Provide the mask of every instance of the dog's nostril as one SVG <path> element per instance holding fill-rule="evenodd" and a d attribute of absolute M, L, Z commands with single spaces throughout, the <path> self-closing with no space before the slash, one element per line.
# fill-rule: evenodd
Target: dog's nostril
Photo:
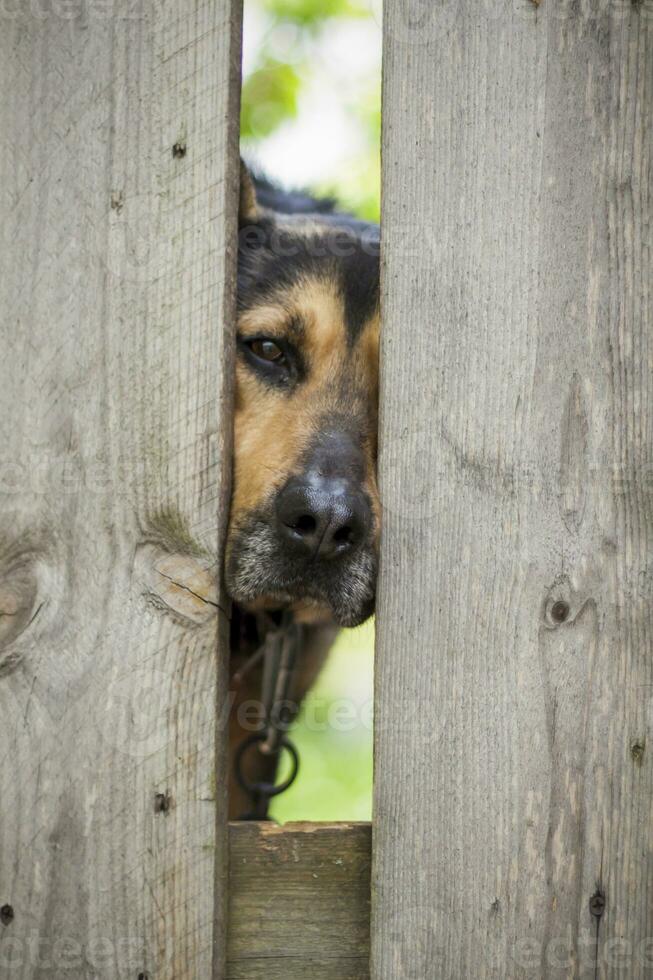
<path fill-rule="evenodd" d="M 339 544 L 349 544 L 352 542 L 353 534 L 352 528 L 348 524 L 334 531 L 333 540 Z"/>
<path fill-rule="evenodd" d="M 310 515 L 302 515 L 290 526 L 295 530 L 303 534 L 313 534 L 316 530 L 317 525 L 315 518 Z"/>
<path fill-rule="evenodd" d="M 290 481 L 278 494 L 275 504 L 277 525 L 284 541 L 292 550 L 294 555 L 301 554 L 312 559 L 327 559 L 340 557 L 354 549 L 363 542 L 371 527 L 371 511 L 361 491 L 343 479 L 328 479 L 309 474 L 308 476 Z"/>

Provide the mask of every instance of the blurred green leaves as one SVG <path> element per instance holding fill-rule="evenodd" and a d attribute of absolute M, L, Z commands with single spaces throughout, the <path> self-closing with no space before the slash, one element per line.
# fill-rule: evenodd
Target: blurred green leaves
<path fill-rule="evenodd" d="M 325 20 L 334 17 L 359 17 L 367 15 L 370 11 L 361 3 L 357 3 L 352 0 L 263 0 L 263 6 L 270 14 L 279 19 L 292 21 L 311 31 L 319 30 Z"/>
<path fill-rule="evenodd" d="M 371 0 L 245 0 L 248 7 L 264 25 L 254 61 L 243 79 L 241 119 L 241 134 L 244 152 L 257 157 L 260 146 L 286 124 L 297 118 L 303 94 L 309 91 L 320 69 L 324 76 L 324 44 L 343 22 L 372 20 Z M 344 164 L 329 180 L 311 188 L 319 193 L 335 197 L 343 208 L 369 220 L 379 221 L 380 177 L 380 77 L 372 77 L 342 90 L 343 107 L 357 129 L 356 147 L 344 155 Z"/>
<path fill-rule="evenodd" d="M 373 770 L 372 761 L 372 724 L 374 623 L 369 621 L 361 627 L 342 631 L 316 684 L 306 698 L 300 716 L 290 731 L 290 736 L 300 753 L 300 768 L 298 778 L 289 790 L 272 800 L 271 817 L 281 823 L 292 820 L 354 821 L 371 819 Z M 288 761 L 284 755 L 280 778 L 288 774 Z"/>
<path fill-rule="evenodd" d="M 300 71 L 293 65 L 280 61 L 267 52 L 263 52 L 260 64 L 243 82 L 241 117 L 241 139 L 262 139 L 274 132 L 285 120 L 296 116 L 299 90 L 301 85 Z"/>

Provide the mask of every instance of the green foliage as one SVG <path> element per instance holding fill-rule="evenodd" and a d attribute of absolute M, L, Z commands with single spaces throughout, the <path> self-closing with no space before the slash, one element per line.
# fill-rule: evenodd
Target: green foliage
<path fill-rule="evenodd" d="M 296 781 L 289 790 L 272 801 L 271 817 L 281 823 L 292 820 L 332 821 L 341 820 L 370 820 L 372 803 L 372 737 L 371 719 L 374 631 L 373 622 L 356 629 L 342 631 L 316 684 L 307 697 L 298 720 L 289 733 L 300 753 L 300 770 Z M 281 773 L 287 775 L 286 760 Z"/>
<path fill-rule="evenodd" d="M 274 132 L 282 122 L 295 116 L 297 111 L 297 103 L 301 82 L 300 74 L 296 67 L 273 57 L 265 51 L 256 69 L 243 81 L 241 117 L 241 139 L 262 139 Z"/>
<path fill-rule="evenodd" d="M 246 0 L 249 6 L 265 19 L 265 31 L 256 56 L 256 62 L 243 81 L 241 124 L 241 134 L 245 152 L 253 151 L 285 123 L 296 118 L 301 94 L 314 76 L 314 66 L 320 51 L 320 41 L 339 19 L 371 17 L 369 0 Z M 317 192 L 335 197 L 343 208 L 368 220 L 379 221 L 380 177 L 380 78 L 370 78 L 369 84 L 347 101 L 346 110 L 355 121 L 363 140 L 363 148 L 352 151 L 341 171 L 326 184 L 313 188 Z"/>
<path fill-rule="evenodd" d="M 362 3 L 358 4 L 349 0 L 263 0 L 263 6 L 270 14 L 279 19 L 288 20 L 298 24 L 312 31 L 318 30 L 326 19 L 334 17 L 358 17 L 365 16 L 368 12 Z"/>

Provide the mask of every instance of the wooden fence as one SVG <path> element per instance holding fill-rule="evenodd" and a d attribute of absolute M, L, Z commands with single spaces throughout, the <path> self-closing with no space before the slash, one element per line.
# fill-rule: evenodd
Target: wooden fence
<path fill-rule="evenodd" d="M 236 212 L 240 24 L 233 5 L 225 0 L 189 5 L 181 0 L 115 6 L 54 4 L 48 9 L 18 3 L 1 16 L 2 130 L 2 411 L 0 416 L 3 487 L 0 562 L 0 629 L 29 624 L 12 644 L 0 647 L 0 903 L 9 922 L 0 928 L 1 977 L 203 979 L 222 975 L 225 952 L 226 821 L 223 740 L 217 737 L 217 692 L 225 691 L 223 621 L 215 582 L 229 474 L 231 343 Z"/>
<path fill-rule="evenodd" d="M 650 0 L 517 0 L 426 3 L 386 0 L 384 31 L 382 416 L 380 466 L 384 520 L 377 628 L 375 799 L 371 844 L 369 826 L 227 826 L 225 802 L 225 613 L 219 579 L 228 494 L 241 10 L 238 0 L 38 4 L 25 1 L 0 10 L 1 135 L 0 564 L 0 977 L 160 980 L 437 980 L 441 978 L 648 977 L 653 970 L 653 422 L 652 258 L 653 6 Z"/>

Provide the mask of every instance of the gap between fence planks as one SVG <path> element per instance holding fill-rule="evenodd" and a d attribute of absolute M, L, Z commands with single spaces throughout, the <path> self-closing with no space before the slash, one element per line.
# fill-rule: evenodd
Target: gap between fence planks
<path fill-rule="evenodd" d="M 230 853 L 228 980 L 369 980 L 369 944 L 371 824 L 332 824 L 298 823 L 279 827 L 272 823 L 233 823 L 229 825 Z"/>

